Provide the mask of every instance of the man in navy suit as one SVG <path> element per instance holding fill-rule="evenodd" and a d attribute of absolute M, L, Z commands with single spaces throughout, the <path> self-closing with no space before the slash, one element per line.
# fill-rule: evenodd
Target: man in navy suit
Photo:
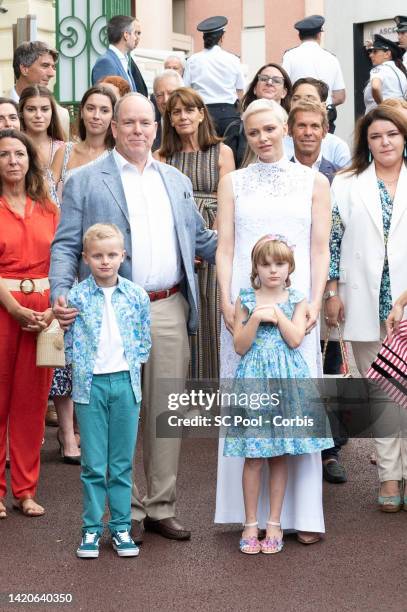
<path fill-rule="evenodd" d="M 293 140 L 294 150 L 294 155 L 291 161 L 297 162 L 319 171 L 327 177 L 331 184 L 335 174 L 339 168 L 323 157 L 321 148 L 323 139 L 328 131 L 328 121 L 326 109 L 322 104 L 311 102 L 298 102 L 290 112 L 288 120 L 289 133 Z M 322 451 L 323 469 L 324 479 L 332 483 L 342 483 L 347 481 L 345 468 L 339 461 L 339 453 L 343 440 L 334 436 L 334 447 Z M 342 360 L 338 341 L 329 341 L 324 366 L 324 374 L 339 374 Z M 330 299 L 327 294 L 324 299 Z"/>
<path fill-rule="evenodd" d="M 119 15 L 114 17 L 107 23 L 107 34 L 109 47 L 105 54 L 99 57 L 94 66 L 92 72 L 92 84 L 94 85 L 101 79 L 107 76 L 120 76 L 128 81 L 132 91 L 136 91 L 148 97 L 148 91 L 146 85 L 139 69 L 130 55 L 131 51 L 135 49 L 139 42 L 141 34 L 140 24 L 138 20 L 130 16 L 125 16 Z"/>

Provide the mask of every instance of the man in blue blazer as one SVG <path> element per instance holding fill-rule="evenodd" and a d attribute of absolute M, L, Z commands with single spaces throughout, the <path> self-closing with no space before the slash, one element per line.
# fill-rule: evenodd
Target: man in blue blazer
<path fill-rule="evenodd" d="M 132 91 L 136 91 L 148 97 L 148 91 L 141 73 L 133 59 L 131 58 L 130 53 L 138 44 L 141 36 L 140 24 L 138 20 L 128 16 L 119 15 L 114 17 L 107 23 L 107 34 L 109 47 L 105 53 L 97 59 L 92 71 L 92 84 L 94 85 L 101 79 L 107 76 L 120 76 L 128 81 Z"/>
<path fill-rule="evenodd" d="M 168 393 L 183 393 L 189 360 L 188 332 L 194 334 L 197 328 L 197 293 L 194 270 L 195 254 L 214 264 L 216 247 L 216 232 L 207 229 L 193 199 L 191 181 L 174 167 L 156 161 L 152 158 L 151 148 L 156 132 L 153 104 L 139 93 L 129 93 L 116 104 L 112 128 L 117 147 L 107 157 L 88 168 L 84 168 L 71 177 L 64 188 L 60 222 L 52 248 L 50 279 L 54 313 L 65 328 L 74 320 L 76 312 L 66 306 L 66 295 L 78 276 L 80 281 L 90 273 L 81 259 L 82 237 L 87 228 L 98 221 L 117 224 L 125 238 L 126 257 L 118 273 L 146 288 L 150 296 L 152 347 L 150 358 L 143 371 L 143 454 L 147 485 L 147 494 L 142 500 L 135 485 L 133 492 L 133 537 L 140 543 L 143 526 L 171 539 L 188 539 L 191 533 L 176 520 L 176 480 L 181 439 L 177 437 L 159 437 L 156 424 L 165 421 L 168 410 Z M 163 384 L 170 379 L 170 386 Z"/>

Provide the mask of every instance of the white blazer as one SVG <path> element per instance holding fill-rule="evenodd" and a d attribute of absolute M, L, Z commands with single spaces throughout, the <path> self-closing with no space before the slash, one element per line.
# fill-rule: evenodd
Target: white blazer
<path fill-rule="evenodd" d="M 337 205 L 345 229 L 341 245 L 340 266 L 340 274 L 338 290 L 345 307 L 344 339 L 352 341 L 380 341 L 379 300 L 380 287 L 385 255 L 385 248 L 382 217 L 382 211 L 374 161 L 368 168 L 358 176 L 347 174 L 341 174 L 335 177 L 332 186 L 332 205 Z M 403 163 L 393 203 L 393 208 L 387 248 L 390 275 L 391 293 L 394 302 L 407 287 L 407 168 Z"/>

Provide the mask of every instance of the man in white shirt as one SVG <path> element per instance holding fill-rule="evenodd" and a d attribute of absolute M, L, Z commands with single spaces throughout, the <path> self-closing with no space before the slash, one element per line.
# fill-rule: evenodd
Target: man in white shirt
<path fill-rule="evenodd" d="M 296 105 L 303 102 L 325 103 L 328 93 L 328 89 L 326 83 L 312 77 L 300 78 L 293 84 L 291 102 L 291 110 Z M 323 139 L 321 147 L 323 157 L 337 168 L 343 168 L 349 165 L 351 156 L 349 147 L 346 142 L 334 134 L 328 132 Z M 291 135 L 284 138 L 284 149 L 286 155 L 290 160 L 294 153 L 294 147 Z"/>
<path fill-rule="evenodd" d="M 152 148 L 153 152 L 161 146 L 161 141 L 163 117 L 164 115 L 167 102 L 170 96 L 175 90 L 184 85 L 183 80 L 179 73 L 172 69 L 166 69 L 155 77 L 153 84 L 153 89 L 155 101 L 160 115 L 160 120 L 157 126 L 157 133 Z"/>
<path fill-rule="evenodd" d="M 338 59 L 331 53 L 321 47 L 321 37 L 322 27 L 325 21 L 324 17 L 317 15 L 313 15 L 295 23 L 294 27 L 298 30 L 300 40 L 302 41 L 300 45 L 285 52 L 282 65 L 289 75 L 293 83 L 300 78 L 305 77 L 313 77 L 322 81 L 328 85 L 328 94 L 327 105 L 331 105 L 337 106 L 344 103 L 346 95 L 344 81 L 341 68 Z"/>
<path fill-rule="evenodd" d="M 168 426 L 169 404 L 169 393 L 183 393 L 189 360 L 188 333 L 196 333 L 198 317 L 194 267 L 195 254 L 214 264 L 216 245 L 216 233 L 207 229 L 193 199 L 191 181 L 172 166 L 154 160 L 150 152 L 156 130 L 153 104 L 139 93 L 129 93 L 117 102 L 112 123 L 116 147 L 106 158 L 75 174 L 65 185 L 60 222 L 52 248 L 50 279 L 54 312 L 64 327 L 70 326 L 77 312 L 67 307 L 66 296 L 78 276 L 80 281 L 90 273 L 80 259 L 82 236 L 89 226 L 99 222 L 115 223 L 124 235 L 126 256 L 120 268 L 120 275 L 139 284 L 148 292 L 151 303 L 151 329 L 152 347 L 149 360 L 143 370 L 143 455 L 147 486 L 146 495 L 142 500 L 136 486 L 133 490 L 133 499 L 134 541 L 141 542 L 143 521 L 145 528 L 172 539 L 184 540 L 190 538 L 190 531 L 184 528 L 176 518 L 176 483 L 181 439 Z"/>
<path fill-rule="evenodd" d="M 26 87 L 34 85 L 40 85 L 48 87 L 50 80 L 55 77 L 56 71 L 56 65 L 58 58 L 58 52 L 41 41 L 35 41 L 31 42 L 24 42 L 15 49 L 13 57 L 13 67 L 15 79 L 15 84 L 8 96 L 18 103 L 22 92 Z M 67 141 L 69 138 L 70 119 L 68 110 L 57 104 L 57 111 Z"/>
<path fill-rule="evenodd" d="M 148 97 L 148 91 L 146 85 L 139 69 L 129 53 L 135 49 L 139 42 L 141 35 L 141 30 L 139 21 L 130 16 L 116 15 L 107 23 L 107 34 L 109 47 L 105 53 L 98 58 L 92 70 L 92 84 L 94 85 L 103 78 L 109 76 L 120 76 L 128 81 L 132 91 L 136 91 Z"/>
<path fill-rule="evenodd" d="M 245 84 L 241 68 L 240 61 L 237 56 L 222 49 L 222 44 L 225 31 L 225 27 L 228 22 L 227 18 L 222 16 L 207 18 L 198 24 L 197 30 L 203 32 L 204 46 L 203 51 L 196 53 L 188 59 L 183 77 L 185 86 L 194 88 L 203 99 L 214 122 L 218 135 L 222 137 L 228 125 L 239 117 L 235 104 L 237 99 L 242 97 Z"/>
<path fill-rule="evenodd" d="M 407 67 L 407 16 L 395 16 L 394 20 L 397 26 L 396 29 L 398 36 L 398 43 L 400 48 L 404 50 L 403 60 L 403 64 Z"/>
<path fill-rule="evenodd" d="M 305 165 L 325 175 L 331 184 L 336 172 L 339 168 L 324 158 L 322 151 L 322 146 L 323 138 L 327 135 L 328 125 L 327 114 L 325 109 L 320 103 L 306 102 L 301 102 L 294 106 L 289 115 L 288 120 L 288 131 L 293 140 L 294 150 L 292 161 Z"/>

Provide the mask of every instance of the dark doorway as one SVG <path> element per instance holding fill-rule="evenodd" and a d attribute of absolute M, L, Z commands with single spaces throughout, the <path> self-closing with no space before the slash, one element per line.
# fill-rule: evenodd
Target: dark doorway
<path fill-rule="evenodd" d="M 371 67 L 371 63 L 365 50 L 363 36 L 364 24 L 354 24 L 353 29 L 354 53 L 354 104 L 355 120 L 365 113 L 365 107 L 363 99 L 363 91 L 368 80 Z"/>

